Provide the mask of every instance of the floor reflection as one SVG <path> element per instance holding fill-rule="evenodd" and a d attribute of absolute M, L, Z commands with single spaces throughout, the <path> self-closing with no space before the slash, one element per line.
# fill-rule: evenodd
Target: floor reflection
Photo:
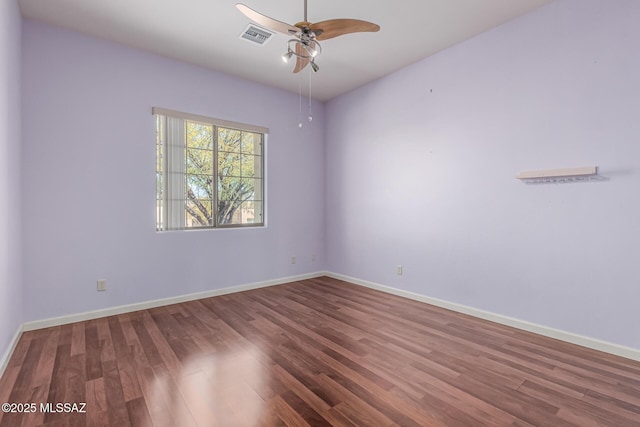
<path fill-rule="evenodd" d="M 267 404 L 259 392 L 268 390 L 268 368 L 264 366 L 247 350 L 230 350 L 221 352 L 193 356 L 184 361 L 179 371 L 174 373 L 162 368 L 153 368 L 152 395 L 149 400 L 154 408 L 149 407 L 155 425 L 192 426 L 254 426 L 263 425 Z"/>

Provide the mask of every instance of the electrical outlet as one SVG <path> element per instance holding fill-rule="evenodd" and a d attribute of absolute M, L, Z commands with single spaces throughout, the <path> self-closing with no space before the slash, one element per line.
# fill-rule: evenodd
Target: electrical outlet
<path fill-rule="evenodd" d="M 292 256 L 291 259 L 291 264 L 296 264 L 296 256 Z"/>
<path fill-rule="evenodd" d="M 311 261 L 314 262 L 316 261 L 316 255 L 314 254 L 312 254 Z"/>
<path fill-rule="evenodd" d="M 403 273 L 403 266 L 401 265 L 397 265 L 396 268 L 396 274 L 398 275 L 402 275 Z"/>
<path fill-rule="evenodd" d="M 106 279 L 101 279 L 97 281 L 97 291 L 106 291 L 107 287 L 107 283 Z"/>

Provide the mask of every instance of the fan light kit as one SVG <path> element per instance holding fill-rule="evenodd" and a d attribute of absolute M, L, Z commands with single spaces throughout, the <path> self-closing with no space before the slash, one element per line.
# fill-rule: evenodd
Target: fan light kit
<path fill-rule="evenodd" d="M 320 69 L 314 60 L 323 52 L 319 42 L 325 40 L 351 33 L 362 32 L 376 32 L 380 29 L 379 25 L 365 21 L 353 19 L 334 19 L 313 23 L 309 22 L 307 16 L 307 0 L 304 0 L 304 20 L 293 25 L 288 24 L 274 19 L 260 13 L 241 3 L 237 3 L 236 7 L 253 22 L 267 29 L 294 37 L 287 42 L 287 50 L 283 56 L 283 60 L 288 63 L 294 56 L 297 60 L 292 73 L 297 73 L 310 64 L 312 70 L 316 72 Z"/>
<path fill-rule="evenodd" d="M 314 72 L 318 72 L 319 68 L 314 60 L 322 51 L 321 46 L 319 42 L 309 43 L 306 44 L 300 40 L 296 39 L 289 39 L 287 47 L 287 52 L 282 57 L 287 64 L 294 55 L 297 59 L 307 60 L 311 66 Z"/>

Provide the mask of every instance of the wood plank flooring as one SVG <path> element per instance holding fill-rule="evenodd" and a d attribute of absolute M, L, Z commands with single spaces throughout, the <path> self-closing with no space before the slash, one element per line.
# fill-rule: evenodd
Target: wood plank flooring
<path fill-rule="evenodd" d="M 640 363 L 546 338 L 325 277 L 23 333 L 0 383 L 0 402 L 36 403 L 36 412 L 0 414 L 0 426 L 185 426 L 503 426 L 640 426 Z M 87 404 L 84 413 L 47 411 L 39 405 L 49 403 Z"/>

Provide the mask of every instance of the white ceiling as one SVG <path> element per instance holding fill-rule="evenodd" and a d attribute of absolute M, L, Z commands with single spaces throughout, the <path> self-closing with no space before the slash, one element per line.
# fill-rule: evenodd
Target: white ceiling
<path fill-rule="evenodd" d="M 287 36 L 277 33 L 262 47 L 238 38 L 250 21 L 235 8 L 236 0 L 18 0 L 23 16 L 99 37 L 297 93 L 300 77 L 291 73 L 291 67 L 280 59 L 286 48 Z M 380 32 L 351 34 L 322 42 L 323 54 L 316 60 L 321 70 L 312 76 L 313 97 L 325 101 L 399 69 L 541 6 L 554 0 L 397 0 L 393 1 L 339 0 L 309 0 L 308 17 L 311 23 L 334 18 L 353 18 L 374 22 L 381 26 Z M 239 0 L 254 9 L 275 19 L 292 24 L 303 20 L 303 0 L 279 0 L 275 1 Z M 306 70 L 302 73 L 305 81 L 308 77 Z"/>

